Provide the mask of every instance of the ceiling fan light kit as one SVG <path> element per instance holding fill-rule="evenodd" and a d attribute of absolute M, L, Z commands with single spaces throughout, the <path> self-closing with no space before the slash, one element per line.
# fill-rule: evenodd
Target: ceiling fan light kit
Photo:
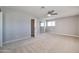
<path fill-rule="evenodd" d="M 46 16 L 50 16 L 49 17 L 53 15 L 49 14 Z"/>

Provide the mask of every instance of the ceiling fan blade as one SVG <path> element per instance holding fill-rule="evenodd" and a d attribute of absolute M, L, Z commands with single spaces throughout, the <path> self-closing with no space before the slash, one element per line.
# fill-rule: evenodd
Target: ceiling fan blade
<path fill-rule="evenodd" d="M 52 13 L 54 14 L 50 14 L 53 15 L 58 15 L 58 13 Z"/>
<path fill-rule="evenodd" d="M 52 12 L 56 11 L 54 10 L 50 11 Z"/>
<path fill-rule="evenodd" d="M 51 10 L 53 11 L 48 11 L 48 15 L 50 16 L 51 14 L 51 16 L 54 15 L 58 15 L 58 13 L 53 12 L 56 10 Z"/>
<path fill-rule="evenodd" d="M 51 11 L 49 11 L 48 14 L 51 14 Z"/>

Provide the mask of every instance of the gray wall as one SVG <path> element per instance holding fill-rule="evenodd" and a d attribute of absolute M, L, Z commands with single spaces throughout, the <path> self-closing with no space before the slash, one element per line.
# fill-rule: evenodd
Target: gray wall
<path fill-rule="evenodd" d="M 2 31 L 2 25 L 3 27 L 2 23 L 3 25 L 2 18 L 2 12 L 0 12 L 0 47 L 2 47 L 2 34 L 3 36 Z"/>
<path fill-rule="evenodd" d="M 77 35 L 79 35 L 79 15 L 78 18 L 77 16 L 78 20 L 77 23 L 78 21 L 77 26 L 78 26 L 77 29 Z"/>
<path fill-rule="evenodd" d="M 47 29 L 50 33 L 51 32 L 62 34 L 74 35 L 78 35 L 77 32 L 77 27 L 78 27 L 77 23 L 78 25 L 77 21 L 79 16 L 71 16 L 69 17 L 65 17 L 53 20 L 56 21 L 56 27 L 52 28 L 54 27 L 49 27 L 51 28 L 47 27 Z"/>
<path fill-rule="evenodd" d="M 11 41 L 23 38 L 25 37 L 28 38 L 31 36 L 31 17 L 30 17 L 26 14 L 19 11 L 11 10 L 9 10 L 5 9 L 7 10 L 3 9 L 4 15 L 3 14 L 4 18 L 4 37 L 3 42 Z"/>

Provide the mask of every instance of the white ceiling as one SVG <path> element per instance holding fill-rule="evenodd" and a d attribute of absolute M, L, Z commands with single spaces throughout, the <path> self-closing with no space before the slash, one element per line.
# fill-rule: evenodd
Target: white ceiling
<path fill-rule="evenodd" d="M 77 6 L 45 6 L 45 8 L 43 9 L 41 9 L 41 6 L 15 6 L 17 7 L 13 6 L 6 6 L 6 8 L 9 8 L 19 10 L 25 12 L 26 12 L 26 13 L 38 18 L 43 18 L 41 17 L 46 18 L 47 18 L 47 12 L 53 10 L 57 10 L 55 12 L 59 13 L 57 14 L 59 15 L 51 16 L 52 18 L 59 17 L 64 17 L 68 16 L 79 15 L 79 7 Z M 49 16 L 49 18 L 50 18 L 50 17 Z"/>

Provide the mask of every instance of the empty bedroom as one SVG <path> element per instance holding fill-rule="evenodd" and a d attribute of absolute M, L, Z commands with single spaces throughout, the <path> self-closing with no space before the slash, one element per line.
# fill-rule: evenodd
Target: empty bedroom
<path fill-rule="evenodd" d="M 0 6 L 0 53 L 79 53 L 79 7 L 77 6 Z"/>

